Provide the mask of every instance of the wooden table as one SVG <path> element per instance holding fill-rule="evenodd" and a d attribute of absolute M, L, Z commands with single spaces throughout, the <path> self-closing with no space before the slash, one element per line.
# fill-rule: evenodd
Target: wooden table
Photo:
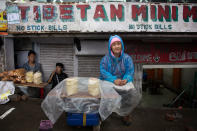
<path fill-rule="evenodd" d="M 40 88 L 40 98 L 44 98 L 44 87 L 45 87 L 49 84 L 47 83 L 36 84 L 32 83 L 23 83 L 25 84 L 19 83 L 15 83 L 15 86 L 22 86 L 29 87 Z"/>

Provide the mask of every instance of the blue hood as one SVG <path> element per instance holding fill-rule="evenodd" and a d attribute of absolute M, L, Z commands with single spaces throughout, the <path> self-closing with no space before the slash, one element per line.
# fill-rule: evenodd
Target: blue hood
<path fill-rule="evenodd" d="M 111 58 L 116 59 L 111 53 L 111 50 L 110 45 L 111 41 L 113 38 L 117 38 L 120 39 L 122 46 L 122 51 L 121 56 L 117 59 L 119 60 L 121 60 L 124 54 L 124 45 L 123 41 L 121 37 L 117 35 L 113 35 L 115 36 L 110 36 L 108 44 L 108 49 L 110 57 L 113 57 Z"/>

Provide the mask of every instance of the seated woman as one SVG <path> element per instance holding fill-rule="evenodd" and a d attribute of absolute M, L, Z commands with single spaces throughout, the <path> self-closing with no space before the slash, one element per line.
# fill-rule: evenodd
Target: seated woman
<path fill-rule="evenodd" d="M 124 53 L 124 44 L 121 38 L 117 35 L 113 36 L 111 36 L 109 40 L 108 51 L 109 49 L 109 54 L 105 55 L 102 59 L 100 63 L 100 79 L 103 80 L 105 80 L 114 83 L 115 85 L 122 86 L 128 83 L 129 82 L 133 82 L 134 68 L 133 62 L 132 59 L 128 54 Z M 132 124 L 131 123 L 130 115 L 123 117 L 123 120 L 124 124 L 128 125 Z"/>
<path fill-rule="evenodd" d="M 49 84 L 53 83 L 52 84 L 52 89 L 63 80 L 69 77 L 68 76 L 67 74 L 63 72 L 64 70 L 64 65 L 61 63 L 56 63 L 56 69 L 54 70 L 50 76 L 49 80 L 48 81 Z"/>

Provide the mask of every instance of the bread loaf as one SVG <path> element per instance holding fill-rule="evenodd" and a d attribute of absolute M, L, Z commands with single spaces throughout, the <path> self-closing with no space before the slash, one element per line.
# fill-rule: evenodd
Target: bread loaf
<path fill-rule="evenodd" d="M 23 80 L 23 82 L 22 81 L 22 79 L 25 79 L 25 71 L 26 73 L 25 69 L 21 68 L 22 69 L 11 70 L 7 72 L 8 71 L 1 73 L 0 72 L 0 76 L 2 79 L 0 80 L 5 81 L 13 81 L 14 83 L 24 83 L 27 82 Z"/>
<path fill-rule="evenodd" d="M 13 72 L 14 76 L 18 77 L 19 76 L 23 77 L 24 76 L 25 76 L 26 71 L 24 70 L 26 69 L 20 68 L 22 69 L 18 69 L 14 70 L 14 74 Z"/>

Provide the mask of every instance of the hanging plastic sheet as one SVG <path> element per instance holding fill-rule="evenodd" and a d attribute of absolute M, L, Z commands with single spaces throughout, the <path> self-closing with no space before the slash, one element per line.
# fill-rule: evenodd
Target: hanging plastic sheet
<path fill-rule="evenodd" d="M 127 85 L 120 87 L 118 87 L 122 89 L 117 89 L 117 85 L 116 87 L 112 82 L 102 81 L 96 78 L 78 77 L 74 77 L 72 78 L 68 78 L 64 80 L 60 83 L 52 90 L 49 93 L 46 97 L 41 106 L 43 110 L 47 116 L 54 124 L 56 121 L 65 110 L 65 112 L 76 113 L 99 113 L 102 120 L 104 120 L 113 112 L 115 112 L 122 116 L 127 115 L 129 114 L 132 109 L 136 107 L 140 99 L 141 94 L 136 90 L 132 83 L 128 83 Z M 123 100 L 127 100 L 127 102 L 123 104 Z M 128 89 L 129 90 L 125 90 L 123 89 Z M 132 107 L 127 107 L 127 106 L 131 106 Z"/>

